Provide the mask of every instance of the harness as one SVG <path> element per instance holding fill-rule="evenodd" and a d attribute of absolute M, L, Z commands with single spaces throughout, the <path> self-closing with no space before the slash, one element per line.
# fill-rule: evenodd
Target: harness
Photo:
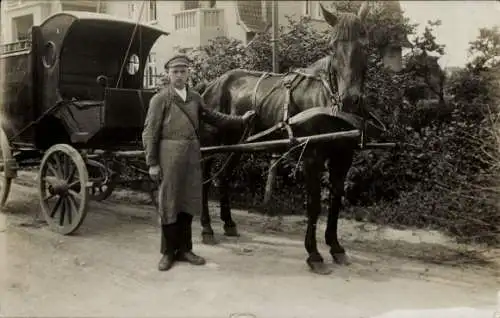
<path fill-rule="evenodd" d="M 303 70 L 297 69 L 290 72 L 284 76 L 283 80 L 274 85 L 259 103 L 257 99 L 257 92 L 263 80 L 268 77 L 274 75 L 282 75 L 277 73 L 267 72 L 263 73 L 259 78 L 254 88 L 252 101 L 254 110 L 258 113 L 264 101 L 269 95 L 280 87 L 284 87 L 286 91 L 286 99 L 283 105 L 283 117 L 282 121 L 269 128 L 247 138 L 244 142 L 251 142 L 270 134 L 278 130 L 285 129 L 292 147 L 296 142 L 291 126 L 290 119 L 291 107 L 293 100 L 293 93 L 295 88 L 305 79 L 312 79 L 321 81 L 328 94 L 331 104 L 331 114 L 342 119 L 363 132 L 365 129 L 365 122 L 364 117 L 349 113 L 344 112 L 340 110 L 341 102 L 339 96 L 333 92 L 331 88 L 333 84 L 331 71 L 326 72 L 322 71 L 317 75 L 304 72 Z M 330 70 L 332 61 L 330 57 L 328 61 L 328 70 Z M 362 144 L 364 144 L 364 135 L 362 132 Z"/>
<path fill-rule="evenodd" d="M 354 127 L 361 130 L 361 143 L 360 147 L 363 148 L 365 143 L 366 115 L 363 110 L 362 117 L 355 114 L 345 112 L 340 109 L 341 103 L 339 95 L 334 93 L 332 90 L 333 83 L 331 69 L 332 58 L 328 58 L 327 72 L 322 71 L 317 75 L 307 73 L 299 69 L 291 71 L 285 75 L 283 79 L 274 85 L 259 103 L 257 99 L 258 90 L 263 80 L 271 76 L 276 75 L 282 76 L 283 74 L 268 72 L 262 73 L 257 82 L 253 90 L 252 102 L 253 108 L 258 114 L 263 103 L 268 96 L 277 89 L 284 87 L 286 91 L 286 99 L 283 105 L 283 120 L 271 127 L 251 136 L 251 131 L 255 129 L 255 120 L 252 120 L 253 128 L 250 122 L 246 127 L 238 143 L 245 142 L 251 142 L 270 134 L 278 130 L 285 129 L 287 133 L 290 143 L 289 147 L 293 149 L 297 147 L 297 142 L 291 127 L 290 107 L 293 100 L 293 91 L 303 80 L 307 78 L 321 81 L 326 90 L 331 102 L 331 106 L 329 114 L 341 119 L 352 125 Z M 235 153 L 231 153 L 220 169 L 211 178 L 203 181 L 203 184 L 213 181 L 225 168 Z M 367 113 L 383 127 L 382 122 L 370 112 Z"/>

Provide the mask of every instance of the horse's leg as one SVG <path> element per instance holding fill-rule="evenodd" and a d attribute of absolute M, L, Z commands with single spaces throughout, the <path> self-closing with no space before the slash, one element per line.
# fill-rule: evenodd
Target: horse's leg
<path fill-rule="evenodd" d="M 230 201 L 230 182 L 233 170 L 237 165 L 242 155 L 238 153 L 234 153 L 227 163 L 225 169 L 221 172 L 220 185 L 220 215 L 221 219 L 224 223 L 223 227 L 224 229 L 224 235 L 229 236 L 239 236 L 236 225 L 232 218 L 231 212 Z"/>
<path fill-rule="evenodd" d="M 210 173 L 213 159 L 208 159 L 202 163 L 203 182 L 202 191 L 202 205 L 203 203 L 201 214 L 202 238 L 202 242 L 205 244 L 214 245 L 217 243 L 214 237 L 214 232 L 211 225 L 211 221 L 210 214 L 208 206 L 208 195 L 211 183 L 206 181 L 210 179 L 211 175 Z"/>
<path fill-rule="evenodd" d="M 339 151 L 332 155 L 328 163 L 329 175 L 329 179 L 331 188 L 330 193 L 330 200 L 327 224 L 325 232 L 325 242 L 330 248 L 330 253 L 333 259 L 337 264 L 346 265 L 351 264 L 345 252 L 345 250 L 340 244 L 338 240 L 338 224 L 339 214 L 342 207 L 342 197 L 344 194 L 344 182 L 353 160 L 353 152 L 345 149 L 346 153 Z"/>
<path fill-rule="evenodd" d="M 321 209 L 320 199 L 321 183 L 320 185 L 322 168 L 321 161 L 314 157 L 316 153 L 313 153 L 312 156 L 308 157 L 304 160 L 305 168 L 305 177 L 307 196 L 307 228 L 305 238 L 305 247 L 308 254 L 307 263 L 314 273 L 326 275 L 331 273 L 331 270 L 324 263 L 323 258 L 319 252 L 317 247 L 316 234 L 316 229 L 319 216 Z"/>

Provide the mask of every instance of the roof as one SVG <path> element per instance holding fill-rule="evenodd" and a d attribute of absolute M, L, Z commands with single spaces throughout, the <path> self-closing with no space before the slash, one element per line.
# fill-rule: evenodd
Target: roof
<path fill-rule="evenodd" d="M 271 23 L 272 17 L 272 5 L 271 1 L 266 1 L 266 10 L 267 14 L 264 15 L 263 5 L 263 1 L 236 1 L 237 13 L 240 22 L 246 31 L 247 32 L 252 32 L 259 33 L 265 31 Z"/>
<path fill-rule="evenodd" d="M 86 11 L 62 11 L 54 14 L 46 18 L 41 24 L 42 25 L 53 18 L 57 16 L 72 16 L 75 20 L 86 21 L 94 21 L 113 22 L 120 23 L 128 25 L 136 25 L 138 21 L 130 20 L 132 19 L 119 18 L 115 16 L 107 14 L 90 12 Z M 142 28 L 146 28 L 163 34 L 165 35 L 169 35 L 169 33 L 162 29 L 154 26 L 142 23 L 138 23 Z"/>

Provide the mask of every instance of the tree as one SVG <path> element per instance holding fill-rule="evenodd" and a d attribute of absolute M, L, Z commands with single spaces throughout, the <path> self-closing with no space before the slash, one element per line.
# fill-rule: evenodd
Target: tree
<path fill-rule="evenodd" d="M 413 103 L 418 99 L 425 97 L 427 89 L 438 97 L 441 105 L 444 105 L 444 87 L 446 77 L 444 72 L 439 65 L 438 60 L 445 54 L 444 50 L 445 46 L 437 43 L 436 38 L 433 33 L 435 27 L 441 25 L 441 20 L 429 21 L 422 35 L 418 35 L 414 40 L 415 44 L 411 52 L 405 56 L 406 64 L 405 71 L 412 74 L 412 77 L 417 80 L 408 88 L 407 95 L 413 94 L 418 96 L 409 96 Z"/>
<path fill-rule="evenodd" d="M 491 28 L 481 28 L 479 31 L 479 36 L 473 41 L 469 42 L 470 46 L 468 51 L 473 60 L 467 64 L 469 68 L 479 71 L 496 67 L 500 65 L 500 29 L 498 25 Z"/>

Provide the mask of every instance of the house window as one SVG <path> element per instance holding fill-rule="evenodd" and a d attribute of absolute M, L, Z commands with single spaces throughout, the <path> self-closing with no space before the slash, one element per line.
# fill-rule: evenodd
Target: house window
<path fill-rule="evenodd" d="M 315 5 L 315 9 L 313 14 L 313 18 L 318 19 L 323 19 L 323 17 L 320 5 L 320 1 L 316 1 Z"/>
<path fill-rule="evenodd" d="M 210 0 L 209 3 L 209 8 L 215 8 L 216 6 L 216 1 L 214 0 Z"/>
<path fill-rule="evenodd" d="M 311 5 L 312 5 L 310 0 L 305 0 L 304 2 L 303 0 L 304 6 L 304 15 L 306 16 L 310 16 L 311 14 Z"/>
<path fill-rule="evenodd" d="M 135 18 L 135 3 L 129 3 L 128 6 L 128 18 L 131 19 Z"/>
<path fill-rule="evenodd" d="M 316 1 L 306 0 L 304 2 L 304 15 L 309 17 L 313 19 L 323 19 L 323 18 L 320 5 L 320 1 Z"/>
<path fill-rule="evenodd" d="M 13 19 L 12 18 L 13 26 L 13 36 L 15 41 L 20 41 L 27 40 L 29 37 L 30 30 L 34 23 L 33 17 L 32 13 L 28 15 L 20 16 Z"/>
<path fill-rule="evenodd" d="M 149 19 L 152 21 L 156 21 L 157 19 L 157 4 L 156 0 L 150 0 L 149 3 Z"/>
<path fill-rule="evenodd" d="M 150 53 L 147 60 L 144 77 L 144 87 L 147 88 L 153 88 L 157 86 L 158 78 L 156 64 L 156 58 L 155 53 Z"/>
<path fill-rule="evenodd" d="M 185 0 L 184 3 L 184 10 L 198 9 L 200 7 L 199 2 L 200 1 L 193 1 Z"/>

